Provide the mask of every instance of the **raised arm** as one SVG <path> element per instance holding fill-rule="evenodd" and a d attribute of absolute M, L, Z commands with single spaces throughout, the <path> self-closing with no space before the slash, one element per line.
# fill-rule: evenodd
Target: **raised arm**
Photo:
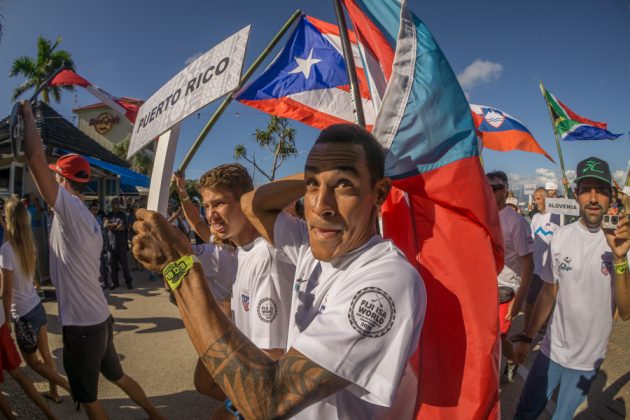
<path fill-rule="evenodd" d="M 286 207 L 299 198 L 304 195 L 305 190 L 304 177 L 302 172 L 261 186 L 254 190 L 243 195 L 240 200 L 242 210 L 249 220 L 262 236 L 273 245 L 274 241 L 273 235 L 275 222 L 278 214 Z"/>
<path fill-rule="evenodd" d="M 621 319 L 625 321 L 630 319 L 630 272 L 628 266 L 628 259 L 627 255 L 630 250 L 630 219 L 627 217 L 620 218 L 617 229 L 614 231 L 605 230 L 606 238 L 609 245 L 613 253 L 613 262 L 615 301 Z"/>
<path fill-rule="evenodd" d="M 192 229 L 204 242 L 209 243 L 211 234 L 210 228 L 201 216 L 190 199 L 188 192 L 186 191 L 184 174 L 182 174 L 175 172 L 172 177 L 172 181 L 175 182 L 177 188 L 181 203 L 182 210 L 185 217 Z"/>
<path fill-rule="evenodd" d="M 201 266 L 196 263 L 175 293 L 182 319 L 195 349 L 216 383 L 231 400 L 245 418 L 252 419 L 280 418 L 291 416 L 313 403 L 346 387 L 348 382 L 331 373 L 292 348 L 276 362 L 246 338 L 221 311 L 209 291 Z M 167 223 L 161 215 L 141 209 L 137 213 L 138 219 L 134 225 L 137 234 L 133 241 L 133 252 L 137 259 L 150 269 L 156 271 L 162 268 L 166 263 L 192 253 L 191 246 L 183 235 Z"/>
<path fill-rule="evenodd" d="M 23 145 L 26 162 L 40 194 L 49 205 L 54 208 L 59 188 L 54 176 L 50 169 L 46 160 L 42 139 L 36 127 L 32 108 L 29 101 L 23 101 L 21 106 L 25 125 L 25 132 Z"/>

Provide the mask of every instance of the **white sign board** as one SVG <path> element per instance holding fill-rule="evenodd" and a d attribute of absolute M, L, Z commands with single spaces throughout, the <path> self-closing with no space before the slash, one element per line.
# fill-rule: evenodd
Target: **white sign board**
<path fill-rule="evenodd" d="M 536 184 L 525 184 L 524 187 L 524 194 L 527 195 L 533 195 L 537 187 L 536 188 Z"/>
<path fill-rule="evenodd" d="M 580 213 L 578 204 L 576 200 L 567 198 L 545 198 L 545 207 L 548 212 L 555 214 L 567 215 L 574 216 L 579 216 Z"/>
<path fill-rule="evenodd" d="M 157 137 L 188 116 L 196 112 L 211 102 L 224 95 L 235 90 L 239 86 L 250 26 L 249 25 L 214 47 L 199 57 L 164 85 L 143 104 L 138 113 L 131 138 L 127 160 Z"/>

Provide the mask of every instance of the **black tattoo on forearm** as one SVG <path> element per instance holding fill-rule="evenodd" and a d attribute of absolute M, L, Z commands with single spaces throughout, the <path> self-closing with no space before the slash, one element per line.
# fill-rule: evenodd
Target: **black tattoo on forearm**
<path fill-rule="evenodd" d="M 290 417 L 310 405 L 346 387 L 348 382 L 328 371 L 295 350 L 290 351 L 277 361 L 273 361 L 260 350 L 232 325 L 228 332 L 211 344 L 201 359 L 217 383 L 233 402 L 243 416 L 248 419 L 265 419 Z"/>

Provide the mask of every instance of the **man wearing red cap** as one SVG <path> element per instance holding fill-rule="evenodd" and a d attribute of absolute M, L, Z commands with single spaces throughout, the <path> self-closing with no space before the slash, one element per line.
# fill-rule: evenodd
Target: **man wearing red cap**
<path fill-rule="evenodd" d="M 59 315 L 63 330 L 63 362 L 74 400 L 84 405 L 90 419 L 105 419 L 107 415 L 101 403 L 97 400 L 99 372 L 122 389 L 153 418 L 162 418 L 137 382 L 123 372 L 113 341 L 113 321 L 99 283 L 102 234 L 97 221 L 84 204 L 82 192 L 85 185 L 90 179 L 90 166 L 86 159 L 76 153 L 63 156 L 53 165 L 47 164 L 41 138 L 36 128 L 30 102 L 23 102 L 22 108 L 25 124 L 24 152 L 29 169 L 40 193 L 48 204 L 53 208 L 55 214 L 50 234 L 50 275 L 57 292 Z M 54 177 L 48 168 L 55 172 Z"/>

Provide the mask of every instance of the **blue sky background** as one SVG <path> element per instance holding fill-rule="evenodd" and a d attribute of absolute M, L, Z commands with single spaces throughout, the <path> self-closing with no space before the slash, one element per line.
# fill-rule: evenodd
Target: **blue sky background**
<path fill-rule="evenodd" d="M 428 25 L 460 79 L 471 103 L 494 106 L 520 119 L 549 153 L 558 161 L 548 113 L 538 87 L 539 81 L 577 113 L 591 119 L 608 122 L 610 131 L 625 134 L 616 141 L 562 143 L 567 170 L 574 168 L 579 160 L 592 155 L 606 159 L 621 182 L 626 176 L 630 154 L 630 0 L 480 1 L 427 1 L 409 0 L 410 7 Z M 30 0 L 0 0 L 0 12 L 4 17 L 4 36 L 0 44 L 0 116 L 7 116 L 11 110 L 10 94 L 22 79 L 7 77 L 12 61 L 20 55 L 36 56 L 36 39 L 40 34 L 52 40 L 63 36 L 61 47 L 72 53 L 79 74 L 114 95 L 147 99 L 163 84 L 182 69 L 188 59 L 208 49 L 248 24 L 252 24 L 245 67 L 250 64 L 289 16 L 298 8 L 320 19 L 336 22 L 331 1 L 282 0 L 179 1 L 111 0 L 107 2 Z M 245 143 L 252 153 L 256 149 L 250 137 L 255 128 L 265 126 L 268 116 L 251 108 L 233 102 L 192 161 L 187 176 L 195 178 L 211 167 L 231 160 L 234 144 Z M 518 152 L 503 153 L 485 150 L 483 154 L 486 169 L 502 169 L 509 173 L 514 184 L 529 182 L 541 183 L 558 175 L 560 169 L 540 155 Z M 216 101 L 184 122 L 177 151 L 176 166 L 180 161 L 220 101 Z M 281 176 L 302 170 L 306 152 L 319 131 L 296 122 L 299 157 L 288 162 L 280 170 Z M 72 121 L 72 108 L 95 103 L 95 98 L 79 87 L 75 95 L 67 92 L 55 109 Z M 260 174 L 255 181 L 264 182 Z"/>

